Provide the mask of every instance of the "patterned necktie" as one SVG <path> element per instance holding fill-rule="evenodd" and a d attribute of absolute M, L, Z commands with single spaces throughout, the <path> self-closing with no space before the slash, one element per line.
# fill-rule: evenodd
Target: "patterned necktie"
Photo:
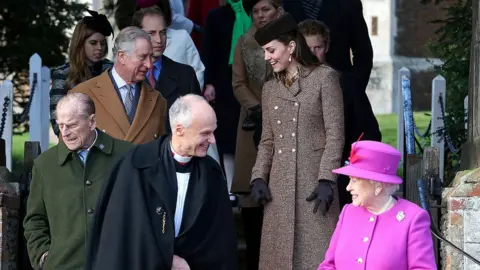
<path fill-rule="evenodd" d="M 149 71 L 149 73 L 147 77 L 147 78 L 152 88 L 155 88 L 155 82 L 154 73 L 155 67 L 153 64 L 152 67 Z"/>
<path fill-rule="evenodd" d="M 125 109 L 128 116 L 130 116 L 132 112 L 133 108 L 133 102 L 134 98 L 132 89 L 132 85 L 128 84 L 126 84 L 125 87 L 127 90 L 127 92 L 125 98 Z"/>

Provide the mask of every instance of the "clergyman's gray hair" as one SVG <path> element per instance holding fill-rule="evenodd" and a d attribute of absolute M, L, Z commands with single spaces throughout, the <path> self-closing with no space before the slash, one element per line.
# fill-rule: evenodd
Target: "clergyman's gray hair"
<path fill-rule="evenodd" d="M 117 55 L 119 51 L 123 51 L 130 55 L 134 51 L 135 47 L 135 41 L 138 39 L 143 39 L 148 40 L 151 44 L 151 38 L 146 32 L 139 28 L 134 26 L 130 26 L 121 30 L 117 37 L 116 37 L 112 51 L 113 51 L 113 61 L 116 62 Z"/>
<path fill-rule="evenodd" d="M 57 110 L 65 106 L 69 106 L 66 108 L 75 108 L 78 115 L 82 115 L 86 119 L 95 113 L 95 106 L 94 102 L 87 94 L 71 92 L 66 95 L 60 99 L 57 105 Z"/>
<path fill-rule="evenodd" d="M 181 97 L 176 100 L 172 105 L 169 110 L 169 117 L 170 125 L 172 132 L 177 124 L 181 125 L 185 128 L 189 128 L 191 125 L 193 116 L 192 111 L 192 107 L 195 102 L 202 101 L 206 102 L 203 97 L 195 94 L 188 94 Z"/>

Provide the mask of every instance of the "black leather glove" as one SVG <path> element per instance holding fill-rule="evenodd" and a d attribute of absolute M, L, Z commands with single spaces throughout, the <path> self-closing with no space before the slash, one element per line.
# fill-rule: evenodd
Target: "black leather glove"
<path fill-rule="evenodd" d="M 261 120 L 262 118 L 262 114 L 261 105 L 257 105 L 247 109 L 247 115 L 243 123 L 242 124 L 242 129 L 246 131 L 254 131 L 256 127 Z"/>
<path fill-rule="evenodd" d="M 262 131 L 263 125 L 262 126 L 262 121 L 260 118 L 260 122 L 256 124 L 255 129 L 253 134 L 253 138 L 255 147 L 257 150 L 258 152 L 258 146 L 260 142 L 261 138 Z"/>
<path fill-rule="evenodd" d="M 248 109 L 251 113 L 252 120 L 256 122 L 257 124 L 260 120 L 261 122 L 262 114 L 262 110 L 261 105 L 257 105 Z"/>
<path fill-rule="evenodd" d="M 313 210 L 314 215 L 317 211 L 320 206 L 321 213 L 325 216 L 325 215 L 328 211 L 333 201 L 333 190 L 332 185 L 334 182 L 329 180 L 323 179 L 321 179 L 316 187 L 310 196 L 305 199 L 309 202 L 311 201 L 315 201 L 315 202 Z"/>
<path fill-rule="evenodd" d="M 272 200 L 270 192 L 268 187 L 266 183 L 263 179 L 258 178 L 253 181 L 251 185 L 252 188 L 251 197 L 255 203 L 264 205 Z"/>

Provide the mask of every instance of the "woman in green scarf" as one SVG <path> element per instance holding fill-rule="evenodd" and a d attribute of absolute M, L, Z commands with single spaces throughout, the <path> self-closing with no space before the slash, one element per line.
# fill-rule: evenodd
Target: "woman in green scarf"
<path fill-rule="evenodd" d="M 215 100 L 212 104 L 217 114 L 217 127 L 215 134 L 220 159 L 226 175 L 229 190 L 232 182 L 237 132 L 237 125 L 239 118 L 240 106 L 233 93 L 232 86 L 232 66 L 234 49 L 239 38 L 249 30 L 252 24 L 252 20 L 243 8 L 242 0 L 224 0 L 220 7 L 210 11 L 206 19 L 204 26 L 204 36 L 202 37 L 201 54 L 201 58 L 205 68 L 204 78 L 205 84 L 204 96 L 209 96 Z"/>
<path fill-rule="evenodd" d="M 241 36 L 237 42 L 233 55 L 232 76 L 233 93 L 241 106 L 240 117 L 238 123 L 234 174 L 231 192 L 239 195 L 247 247 L 247 258 L 248 264 L 247 269 L 258 269 L 258 262 L 261 231 L 264 210 L 250 199 L 250 182 L 251 172 L 256 159 L 257 151 L 254 142 L 254 128 L 261 128 L 261 100 L 263 84 L 271 74 L 271 65 L 264 60 L 264 51 L 257 43 L 254 37 L 256 30 L 282 15 L 280 0 L 243 0 L 244 10 L 253 18 L 253 25 L 247 33 Z"/>

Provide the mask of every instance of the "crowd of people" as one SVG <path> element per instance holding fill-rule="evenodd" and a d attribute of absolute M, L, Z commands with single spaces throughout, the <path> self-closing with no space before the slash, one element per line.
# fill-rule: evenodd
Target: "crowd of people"
<path fill-rule="evenodd" d="M 92 11 L 77 23 L 71 40 L 68 62 L 53 70 L 50 97 L 51 125 L 60 142 L 35 160 L 24 226 L 29 258 L 34 269 L 139 270 L 236 270 L 241 262 L 249 270 L 372 269 L 436 269 L 429 214 L 424 210 L 394 194 L 402 180 L 396 174 L 401 154 L 394 148 L 382 143 L 380 130 L 366 93 L 373 60 L 373 52 L 360 0 L 190 0 L 186 9 L 182 0 L 115 0 L 115 19 L 119 32 L 114 39 L 112 62 L 105 58 L 109 51 L 107 40 L 115 32 L 105 15 Z M 237 227 L 242 228 L 246 244 L 246 260 L 239 262 Z M 235 220 L 232 207 L 240 207 L 242 220 Z"/>

